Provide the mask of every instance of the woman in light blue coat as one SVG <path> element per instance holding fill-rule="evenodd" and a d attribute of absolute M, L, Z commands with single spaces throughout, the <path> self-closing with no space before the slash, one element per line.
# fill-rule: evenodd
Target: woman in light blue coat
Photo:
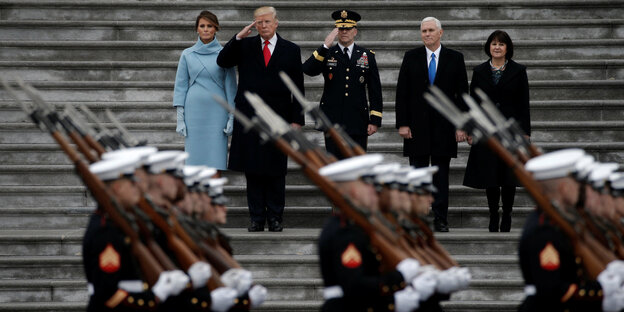
<path fill-rule="evenodd" d="M 235 107 L 234 100 L 237 90 L 235 68 L 224 69 L 216 65 L 216 59 L 222 48 L 215 35 L 219 28 L 218 18 L 210 11 L 202 11 L 196 19 L 196 29 L 199 37 L 196 44 L 182 52 L 177 70 L 173 100 L 173 105 L 177 111 L 177 123 L 176 132 L 185 137 L 185 151 L 190 154 L 185 164 L 192 165 L 204 165 L 221 170 L 226 170 L 227 148 L 227 137 L 232 134 L 233 124 L 233 116 L 228 114 L 213 98 L 213 94 L 219 96 L 227 101 L 231 107 Z"/>

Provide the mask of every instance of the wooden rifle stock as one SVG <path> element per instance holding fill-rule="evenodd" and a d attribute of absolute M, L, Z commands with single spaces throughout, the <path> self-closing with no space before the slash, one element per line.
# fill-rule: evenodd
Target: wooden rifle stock
<path fill-rule="evenodd" d="M 352 207 L 338 190 L 334 184 L 323 177 L 318 172 L 318 167 L 310 164 L 304 156 L 295 150 L 286 142 L 282 139 L 278 138 L 273 140 L 277 148 L 290 157 L 301 166 L 304 173 L 319 187 L 332 203 L 341 209 L 342 213 L 365 231 L 369 237 L 372 245 L 375 247 L 381 257 L 381 261 L 388 267 L 394 269 L 398 263 L 409 257 L 403 250 L 397 248 L 385 237 L 378 232 L 373 224 L 363 215 Z"/>
<path fill-rule="evenodd" d="M 537 203 L 537 205 L 562 232 L 569 238 L 577 256 L 581 258 L 584 266 L 590 278 L 595 279 L 605 268 L 610 261 L 615 260 L 615 257 L 589 235 L 579 236 L 575 230 L 556 210 L 537 184 L 524 169 L 521 163 L 514 158 L 500 143 L 495 137 L 489 137 L 486 144 L 512 169 L 518 180 L 525 188 Z"/>
<path fill-rule="evenodd" d="M 445 259 L 447 263 L 451 266 L 460 266 L 450 255 L 447 250 L 443 248 L 435 238 L 429 226 L 423 220 L 418 217 L 413 217 L 409 219 L 417 225 L 422 232 L 424 236 L 423 238 L 430 247 L 438 254 Z"/>
<path fill-rule="evenodd" d="M 141 236 L 142 236 L 146 246 L 158 261 L 162 265 L 165 270 L 173 270 L 177 269 L 176 265 L 172 262 L 168 255 L 164 252 L 160 246 L 154 239 L 152 232 L 153 232 L 147 222 L 147 216 L 142 213 L 137 207 L 133 207 L 133 212 L 135 219 L 135 221 L 139 229 Z"/>

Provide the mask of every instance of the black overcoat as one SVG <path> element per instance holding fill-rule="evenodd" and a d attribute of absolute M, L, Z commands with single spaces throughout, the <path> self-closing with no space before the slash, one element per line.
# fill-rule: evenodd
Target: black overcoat
<path fill-rule="evenodd" d="M 403 156 L 420 156 L 429 155 L 434 156 L 457 157 L 457 143 L 455 137 L 455 127 L 426 102 L 423 95 L 429 88 L 428 68 L 426 56 L 426 48 L 422 46 L 405 53 L 399 74 L 396 93 L 396 127 L 409 126 L 412 133 L 412 139 L 404 139 Z M 468 92 L 468 85 L 467 76 L 463 54 L 442 45 L 439 58 L 434 84 L 444 92 L 462 110 L 467 110 L 463 101 L 461 95 Z"/>
<path fill-rule="evenodd" d="M 277 113 L 288 123 L 297 123 L 304 126 L 304 117 L 301 112 L 301 106 L 291 95 L 291 93 L 278 75 L 280 71 L 286 72 L 303 94 L 304 90 L 300 48 L 295 44 L 278 36 L 275 48 L 267 66 L 265 66 L 262 50 L 261 37 L 258 36 L 236 40 L 235 35 L 224 47 L 217 59 L 217 65 L 226 68 L 238 66 L 238 89 L 235 99 L 236 109 L 248 116 L 254 116 L 255 112 L 244 96 L 244 92 L 249 91 L 257 94 Z M 286 175 L 287 157 L 270 143 L 262 144 L 258 135 L 252 131 L 245 133 L 240 123 L 235 120 L 230 150 L 228 169 L 238 171 L 255 174 L 274 175 Z"/>
<path fill-rule="evenodd" d="M 484 91 L 505 117 L 515 119 L 520 125 L 525 134 L 530 135 L 531 131 L 528 79 L 525 66 L 509 60 L 497 85 L 493 83 L 489 61 L 474 67 L 470 88 L 471 95 L 476 99 L 480 99 L 475 94 L 474 89 L 479 88 Z M 470 152 L 463 183 L 466 187 L 483 188 L 501 186 L 517 186 L 518 184 L 511 170 L 483 143 L 473 143 Z"/>
<path fill-rule="evenodd" d="M 383 103 L 382 98 L 382 89 L 374 52 L 358 45 L 354 44 L 352 55 L 350 59 L 344 55 L 337 44 L 327 49 L 321 46 L 303 64 L 304 73 L 311 76 L 322 74 L 324 78 L 324 87 L 320 105 L 321 110 L 326 114 L 332 123 L 341 125 L 349 135 L 366 136 L 369 123 L 381 127 Z"/>

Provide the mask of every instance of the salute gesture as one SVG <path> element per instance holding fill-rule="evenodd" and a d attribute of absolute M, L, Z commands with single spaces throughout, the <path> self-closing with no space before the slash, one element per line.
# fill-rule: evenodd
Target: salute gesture
<path fill-rule="evenodd" d="M 337 35 L 339 30 L 338 28 L 334 28 L 327 36 L 324 41 L 324 45 L 328 48 L 329 48 L 332 46 L 335 39 Z"/>
<path fill-rule="evenodd" d="M 252 27 L 254 27 L 256 23 L 255 19 L 252 23 L 244 27 L 236 36 L 237 40 L 238 39 L 246 38 L 249 34 L 250 35 L 252 31 Z"/>

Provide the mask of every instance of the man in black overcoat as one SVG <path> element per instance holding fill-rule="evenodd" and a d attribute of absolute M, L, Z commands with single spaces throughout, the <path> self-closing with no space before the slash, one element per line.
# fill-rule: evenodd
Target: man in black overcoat
<path fill-rule="evenodd" d="M 295 44 L 280 37 L 276 32 L 278 21 L 274 7 L 260 7 L 254 13 L 254 22 L 247 26 L 226 44 L 217 59 L 217 65 L 226 68 L 237 66 L 239 75 L 238 89 L 235 100 L 236 108 L 249 117 L 256 113 L 243 95 L 245 91 L 256 93 L 278 114 L 295 128 L 299 128 L 305 123 L 300 107 L 278 75 L 280 71 L 286 72 L 299 88 L 304 93 L 300 48 Z M 285 204 L 285 177 L 287 169 L 287 157 L 271 144 L 263 145 L 256 133 L 251 132 L 245 133 L 240 123 L 235 122 L 231 144 L 228 168 L 231 170 L 244 172 L 247 180 L 247 198 L 250 215 L 249 231 L 263 231 L 267 220 L 270 231 L 282 231 L 282 216 Z M 254 25 L 259 34 L 253 37 L 248 37 Z"/>
<path fill-rule="evenodd" d="M 443 32 L 440 21 L 432 17 L 426 17 L 421 23 L 421 35 L 424 46 L 406 52 L 401 67 L 397 83 L 396 98 L 396 126 L 399 130 L 399 135 L 404 138 L 403 155 L 409 157 L 410 165 L 417 167 L 438 166 L 439 170 L 433 180 L 433 184 L 438 190 L 432 208 L 434 215 L 434 230 L 448 232 L 447 218 L 448 208 L 449 173 L 450 159 L 457 157 L 457 143 L 466 140 L 465 132 L 458 130 L 424 100 L 423 95 L 432 84 L 440 88 L 461 110 L 466 110 L 465 105 L 461 99 L 462 94 L 468 92 L 467 76 L 463 54 L 454 50 L 442 46 L 440 42 Z"/>
<path fill-rule="evenodd" d="M 354 43 L 354 39 L 358 32 L 357 23 L 361 18 L 357 12 L 346 10 L 338 10 L 332 13 L 332 18 L 335 22 L 335 27 L 326 38 L 323 45 L 316 49 L 303 65 L 304 73 L 311 76 L 322 74 L 324 79 L 324 86 L 323 93 L 320 103 L 320 108 L 334 124 L 339 124 L 353 140 L 366 150 L 368 137 L 376 132 L 381 125 L 382 113 L 382 89 L 374 52 Z M 327 151 L 339 158 L 344 158 L 337 145 L 327 135 L 325 141 Z M 333 45 L 333 40 L 338 37 L 338 44 Z"/>

